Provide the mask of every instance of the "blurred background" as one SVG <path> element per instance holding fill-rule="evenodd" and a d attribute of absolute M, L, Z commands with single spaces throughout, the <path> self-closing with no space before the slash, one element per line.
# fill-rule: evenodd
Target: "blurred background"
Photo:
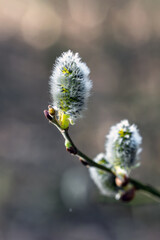
<path fill-rule="evenodd" d="M 84 118 L 78 121 L 70 130 L 71 135 L 78 147 L 92 158 L 100 152 L 104 152 L 104 145 L 105 137 L 111 126 L 126 118 L 132 123 L 137 124 L 143 137 L 143 151 L 141 155 L 142 162 L 141 167 L 132 172 L 132 177 L 155 186 L 160 186 L 160 75 L 160 1 L 156 0 L 65 0 L 0 0 L 0 100 L 1 104 L 0 133 L 0 240 L 122 240 L 134 239 L 158 240 L 160 233 L 160 204 L 155 202 L 132 205 L 102 200 L 96 187 L 92 182 L 86 168 L 80 164 L 78 160 L 65 151 L 63 138 L 54 126 L 50 125 L 43 115 L 43 111 L 51 101 L 48 84 L 49 78 L 54 61 L 62 52 L 70 49 L 80 54 L 91 70 L 91 78 L 93 82 L 92 92 Z"/>

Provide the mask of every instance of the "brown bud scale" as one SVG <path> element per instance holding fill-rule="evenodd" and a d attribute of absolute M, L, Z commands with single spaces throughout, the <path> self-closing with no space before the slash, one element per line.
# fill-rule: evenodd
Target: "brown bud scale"
<path fill-rule="evenodd" d="M 74 155 L 78 154 L 77 153 L 77 149 L 75 147 L 71 146 L 71 147 L 65 149 L 68 151 L 68 152 Z"/>
<path fill-rule="evenodd" d="M 47 119 L 51 121 L 52 121 L 53 118 L 52 117 L 47 110 L 44 110 L 44 114 Z"/>
<path fill-rule="evenodd" d="M 132 200 L 135 196 L 135 188 L 134 187 L 132 188 L 127 191 L 121 196 L 121 200 L 125 202 L 128 202 Z"/>

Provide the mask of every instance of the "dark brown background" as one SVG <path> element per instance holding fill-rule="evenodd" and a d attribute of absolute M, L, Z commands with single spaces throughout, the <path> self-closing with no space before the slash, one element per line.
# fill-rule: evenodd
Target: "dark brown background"
<path fill-rule="evenodd" d="M 88 109 L 83 119 L 79 120 L 70 130 L 72 137 L 79 148 L 92 157 L 99 153 L 104 151 L 105 136 L 112 125 L 127 117 L 131 123 L 135 122 L 139 126 L 143 141 L 142 166 L 133 172 L 132 176 L 144 182 L 148 182 L 158 187 L 160 178 L 160 35 L 160 1 L 142 0 L 67 0 L 49 0 L 0 0 L 0 104 L 1 108 L 0 141 L 0 240 L 122 240 L 134 239 L 159 240 L 160 206 L 157 202 L 132 205 L 127 205 L 117 202 L 102 202 L 97 189 L 91 181 L 87 170 L 73 157 L 65 151 L 62 137 L 57 130 L 46 121 L 43 115 L 43 111 L 50 102 L 48 81 L 55 58 L 68 49 L 78 52 L 91 70 L 91 78 L 93 82 L 92 95 L 89 100 Z"/>

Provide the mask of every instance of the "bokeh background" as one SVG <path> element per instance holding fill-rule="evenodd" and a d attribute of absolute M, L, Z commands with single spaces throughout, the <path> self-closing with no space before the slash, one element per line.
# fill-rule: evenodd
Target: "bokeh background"
<path fill-rule="evenodd" d="M 156 187 L 160 186 L 160 26 L 160 1 L 155 0 L 33 0 L 0 0 L 0 104 L 1 108 L 0 129 L 0 240 L 122 240 L 134 239 L 158 240 L 160 235 L 160 204 L 154 201 L 147 203 L 143 202 L 133 205 L 111 202 L 101 198 L 97 189 L 89 177 L 88 170 L 73 157 L 65 151 L 63 139 L 55 127 L 50 125 L 43 116 L 43 110 L 46 109 L 51 100 L 49 93 L 48 81 L 55 58 L 68 49 L 78 52 L 91 70 L 91 78 L 93 82 L 93 89 L 84 118 L 78 121 L 70 130 L 72 137 L 79 148 L 91 157 L 104 151 L 105 136 L 112 125 L 126 118 L 138 125 L 143 139 L 143 151 L 141 155 L 142 163 L 140 168 L 133 171 L 132 176 L 146 183 L 150 183 Z"/>

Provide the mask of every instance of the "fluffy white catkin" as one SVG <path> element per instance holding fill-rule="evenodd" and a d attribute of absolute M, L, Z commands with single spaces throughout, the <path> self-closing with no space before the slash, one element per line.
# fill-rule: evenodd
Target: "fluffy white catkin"
<path fill-rule="evenodd" d="M 106 145 L 106 157 L 107 161 L 111 164 L 114 169 L 121 169 L 121 170 L 126 172 L 126 174 L 129 174 L 131 169 L 137 165 L 137 161 L 139 160 L 139 154 L 141 151 L 140 145 L 142 141 L 142 137 L 141 137 L 137 128 L 136 125 L 130 125 L 128 121 L 129 120 L 124 120 L 114 126 L 112 126 L 109 133 L 106 138 L 107 138 Z"/>
<path fill-rule="evenodd" d="M 116 197 L 117 191 L 118 193 L 118 188 L 115 184 L 115 177 L 110 173 L 106 172 L 102 170 L 100 170 L 94 167 L 89 167 L 89 169 L 90 175 L 92 179 L 102 194 L 109 197 Z M 97 163 L 103 165 L 107 167 L 109 167 L 107 161 L 106 163 L 105 154 L 101 153 L 97 155 L 94 160 Z"/>
<path fill-rule="evenodd" d="M 89 77 L 90 71 L 86 64 L 83 62 L 81 60 L 78 53 L 73 53 L 70 49 L 69 51 L 62 53 L 62 55 L 56 59 L 55 65 L 53 67 L 52 76 L 51 74 L 49 85 L 50 83 L 50 90 L 53 101 L 53 106 L 56 110 L 64 112 L 64 114 L 68 115 L 68 118 L 73 122 L 82 115 L 82 112 L 86 107 L 87 100 L 90 94 L 91 86 L 92 88 L 92 83 Z"/>

